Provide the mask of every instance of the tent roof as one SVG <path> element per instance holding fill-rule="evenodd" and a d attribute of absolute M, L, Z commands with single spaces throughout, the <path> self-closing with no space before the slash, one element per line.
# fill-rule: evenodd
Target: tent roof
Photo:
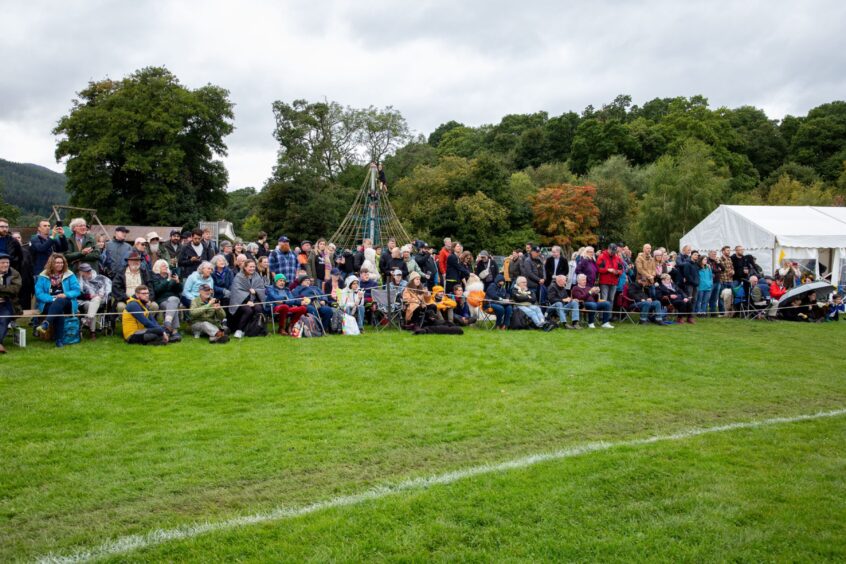
<path fill-rule="evenodd" d="M 681 245 L 690 244 L 696 248 L 717 249 L 724 245 L 742 245 L 750 249 L 774 248 L 778 244 L 784 247 L 835 248 L 846 247 L 846 207 L 778 206 L 743 206 L 721 205 L 681 239 Z"/>

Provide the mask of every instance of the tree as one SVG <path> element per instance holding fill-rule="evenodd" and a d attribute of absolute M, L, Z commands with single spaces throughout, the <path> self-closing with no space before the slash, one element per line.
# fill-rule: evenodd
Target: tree
<path fill-rule="evenodd" d="M 389 185 L 390 186 L 406 176 L 410 175 L 415 168 L 420 165 L 434 166 L 437 162 L 438 158 L 435 148 L 426 143 L 422 135 L 399 149 L 392 155 L 387 156 L 384 160 L 384 168 Z"/>
<path fill-rule="evenodd" d="M 255 188 L 251 187 L 241 188 L 227 193 L 227 204 L 223 212 L 223 218 L 228 221 L 232 222 L 234 231 L 240 233 L 247 218 L 254 214 L 257 203 L 257 192 Z"/>
<path fill-rule="evenodd" d="M 443 134 L 437 147 L 437 152 L 439 156 L 451 156 L 467 158 L 472 158 L 479 152 L 482 147 L 483 141 L 483 135 L 479 131 L 467 127 L 461 126 L 449 130 Z"/>
<path fill-rule="evenodd" d="M 814 168 L 825 181 L 836 181 L 842 171 L 842 163 L 846 158 L 846 101 L 835 101 L 812 109 L 798 127 L 791 140 L 790 153 L 791 158 L 797 162 Z"/>
<path fill-rule="evenodd" d="M 597 237 L 593 230 L 599 226 L 599 210 L 594 203 L 595 188 L 589 185 L 581 186 L 569 184 L 550 185 L 540 190 L 533 198 L 534 225 L 543 244 L 576 247 L 597 243 Z"/>
<path fill-rule="evenodd" d="M 698 223 L 717 206 L 727 189 L 727 172 L 714 162 L 711 149 L 701 141 L 691 140 L 686 141 L 678 156 L 665 155 L 658 160 L 650 173 L 649 188 L 640 205 L 640 232 L 644 241 L 671 248 L 676 247 L 681 236 Z"/>
<path fill-rule="evenodd" d="M 574 112 L 568 112 L 559 116 L 551 118 L 547 121 L 545 128 L 546 130 L 545 135 L 547 143 L 546 155 L 551 162 L 565 162 L 569 156 L 574 136 L 580 120 L 579 115 Z"/>
<path fill-rule="evenodd" d="M 289 181 L 301 175 L 316 176 L 325 180 L 333 180 L 347 167 L 358 160 L 357 152 L 360 135 L 360 114 L 350 108 L 345 108 L 336 102 L 319 102 L 313 103 L 300 99 L 288 104 L 279 100 L 272 104 L 276 123 L 274 135 L 280 145 L 274 176 L 276 180 Z"/>
<path fill-rule="evenodd" d="M 747 157 L 763 179 L 782 164 L 787 153 L 787 147 L 775 120 L 769 120 L 764 112 L 756 107 L 744 106 L 731 110 L 725 110 L 724 114 L 735 131 L 739 140 L 742 151 Z"/>
<path fill-rule="evenodd" d="M 191 90 L 181 85 L 176 77 L 163 67 L 147 67 L 119 81 L 107 79 L 91 83 L 79 93 L 69 114 L 61 118 L 52 133 L 60 137 L 55 154 L 57 160 L 66 159 L 67 188 L 73 205 L 95 208 L 104 221 L 157 225 L 175 225 L 190 224 L 215 215 L 226 202 L 225 188 L 228 178 L 224 164 L 214 156 L 225 156 L 228 151 L 223 139 L 233 131 L 233 113 L 228 91 L 212 85 Z"/>
<path fill-rule="evenodd" d="M 450 121 L 440 125 L 428 136 L 428 144 L 436 149 L 441 141 L 444 134 L 453 129 L 460 127 L 466 127 L 462 123 L 451 120 Z"/>
<path fill-rule="evenodd" d="M 834 195 L 831 190 L 826 189 L 819 180 L 809 185 L 793 179 L 784 173 L 769 191 L 767 204 L 771 205 L 788 206 L 805 206 L 809 205 L 830 206 L 834 204 Z"/>
<path fill-rule="evenodd" d="M 409 141 L 411 137 L 406 120 L 397 110 L 390 106 L 380 109 L 372 107 L 358 111 L 358 120 L 359 126 L 357 139 L 366 149 L 366 158 L 372 162 L 381 161 L 384 156 L 393 152 L 403 144 Z"/>
<path fill-rule="evenodd" d="M 498 234 L 507 229 L 508 225 L 506 219 L 508 211 L 504 207 L 478 190 L 475 194 L 463 196 L 455 202 L 456 214 L 458 220 L 464 227 L 461 232 L 461 240 L 468 249 L 475 249 L 490 248 L 494 244 Z"/>
<path fill-rule="evenodd" d="M 20 210 L 15 206 L 4 202 L 3 195 L 3 183 L 0 179 L 0 217 L 6 218 L 10 224 L 16 224 L 20 216 Z"/>
<path fill-rule="evenodd" d="M 600 245 L 605 246 L 609 243 L 625 241 L 630 232 L 630 224 L 634 207 L 634 194 L 642 193 L 643 175 L 628 164 L 624 157 L 618 156 L 612 156 L 602 164 L 594 166 L 589 172 L 587 176 L 588 181 L 596 187 L 595 202 L 600 211 L 600 221 L 597 233 Z"/>

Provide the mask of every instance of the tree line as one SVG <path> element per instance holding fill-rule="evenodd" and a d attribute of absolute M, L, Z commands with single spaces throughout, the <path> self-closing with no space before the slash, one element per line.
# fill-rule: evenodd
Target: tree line
<path fill-rule="evenodd" d="M 166 68 L 145 68 L 122 80 L 91 82 L 57 126 L 57 159 L 66 159 L 70 202 L 100 209 L 105 220 L 150 224 L 190 224 L 204 218 L 227 217 L 246 238 L 261 230 L 286 234 L 294 240 L 331 235 L 347 211 L 373 160 L 384 161 L 392 203 L 409 232 L 423 239 L 455 236 L 472 248 L 503 252 L 528 241 L 572 246 L 643 241 L 674 247 L 681 235 L 722 203 L 777 205 L 842 205 L 846 191 L 846 102 L 836 101 L 815 107 L 805 115 L 772 120 L 758 107 L 712 108 L 704 96 L 657 98 L 638 106 L 625 94 L 602 106 L 550 117 L 546 112 L 506 115 L 499 123 L 472 127 L 452 120 L 425 136 L 412 137 L 405 118 L 395 108 L 350 108 L 333 101 L 278 101 L 273 104 L 274 136 L 279 145 L 277 162 L 264 185 L 226 192 L 227 174 L 219 158 L 226 155 L 225 137 L 234 129 L 233 107 L 226 90 L 212 85 L 189 91 Z"/>

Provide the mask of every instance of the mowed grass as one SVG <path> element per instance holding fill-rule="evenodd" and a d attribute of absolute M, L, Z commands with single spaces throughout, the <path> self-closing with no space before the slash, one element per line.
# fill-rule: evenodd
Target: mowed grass
<path fill-rule="evenodd" d="M 64 554 L 124 535 L 314 502 L 401 480 L 601 440 L 623 440 L 736 421 L 796 415 L 846 407 L 846 323 L 809 325 L 711 320 L 692 327 L 619 327 L 613 331 L 493 332 L 471 329 L 463 337 L 415 336 L 397 333 L 304 340 L 270 337 L 214 346 L 192 338 L 172 347 L 141 348 L 107 338 L 58 351 L 40 344 L 5 355 L 0 366 L 0 560 L 29 559 L 49 553 Z M 811 542 L 837 530 L 816 512 L 827 502 L 826 513 L 843 520 L 844 422 L 832 419 L 587 455 L 513 473 L 489 476 L 301 519 L 219 533 L 117 557 L 166 560 L 251 559 L 496 559 L 500 558 L 833 559 L 844 553 L 842 529 L 827 542 Z M 768 540 L 786 527 L 794 531 L 793 542 L 779 542 L 777 553 L 762 552 Z M 759 518 L 726 522 L 720 513 L 760 512 Z M 791 467 L 804 477 L 793 485 Z M 554 511 L 547 510 L 555 500 L 565 504 Z"/>

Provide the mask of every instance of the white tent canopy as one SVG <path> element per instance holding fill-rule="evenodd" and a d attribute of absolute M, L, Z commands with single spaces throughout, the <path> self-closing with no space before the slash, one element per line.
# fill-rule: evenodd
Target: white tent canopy
<path fill-rule="evenodd" d="M 832 273 L 832 282 L 837 286 L 846 260 L 846 207 L 782 206 L 744 206 L 722 205 L 681 238 L 680 246 L 691 245 L 694 249 L 705 250 L 719 249 L 725 245 L 741 245 L 757 258 L 759 265 L 770 275 L 783 259 L 800 261 L 804 267 L 813 271 L 818 277 L 820 262 L 827 266 L 826 274 Z"/>

